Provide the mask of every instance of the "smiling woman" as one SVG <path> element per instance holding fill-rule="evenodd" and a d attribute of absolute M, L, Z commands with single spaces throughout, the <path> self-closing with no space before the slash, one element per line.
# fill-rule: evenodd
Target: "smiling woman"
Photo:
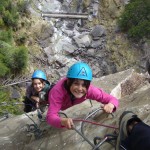
<path fill-rule="evenodd" d="M 73 94 L 75 98 L 80 98 L 86 94 L 87 90 L 85 83 L 87 81 L 76 79 L 75 79 L 70 88 L 70 92 Z"/>
<path fill-rule="evenodd" d="M 44 72 L 40 70 L 37 70 L 33 73 L 32 78 L 32 83 L 27 87 L 25 101 L 24 100 L 25 106 L 24 111 L 27 112 L 29 112 L 33 110 L 41 108 L 40 104 L 42 103 L 43 105 L 43 102 L 41 101 L 45 101 L 44 105 L 46 102 L 47 104 L 47 95 L 49 91 L 50 87 L 50 83 L 47 80 L 46 76 Z"/>
<path fill-rule="evenodd" d="M 81 62 L 77 62 L 70 67 L 67 73 L 67 76 L 59 81 L 57 83 L 49 93 L 48 100 L 50 105 L 49 106 L 47 114 L 47 122 L 51 125 L 55 127 L 60 128 L 67 127 L 65 128 L 71 129 L 73 125 L 73 120 L 70 118 L 60 118 L 58 114 L 60 110 L 64 110 L 75 105 L 79 104 L 83 102 L 87 99 L 96 100 L 96 101 L 104 104 L 103 108 L 105 112 L 110 113 L 111 113 L 117 109 L 118 105 L 118 100 L 114 97 L 106 93 L 101 89 L 92 85 L 91 83 L 92 79 L 92 71 L 88 64 Z"/>

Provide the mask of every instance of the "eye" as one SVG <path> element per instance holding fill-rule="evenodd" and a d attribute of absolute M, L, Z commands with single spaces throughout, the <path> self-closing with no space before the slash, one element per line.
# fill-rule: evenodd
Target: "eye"
<path fill-rule="evenodd" d="M 80 84 L 79 83 L 75 81 L 73 84 L 76 85 Z"/>

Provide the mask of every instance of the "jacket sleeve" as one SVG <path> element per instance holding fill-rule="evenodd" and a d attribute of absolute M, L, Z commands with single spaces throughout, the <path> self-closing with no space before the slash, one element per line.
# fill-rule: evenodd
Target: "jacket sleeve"
<path fill-rule="evenodd" d="M 88 90 L 87 98 L 90 99 L 95 100 L 102 103 L 103 104 L 111 103 L 115 106 L 114 111 L 118 108 L 119 104 L 119 103 L 118 99 L 107 93 L 101 89 L 92 85 L 91 84 Z"/>
<path fill-rule="evenodd" d="M 48 123 L 49 124 L 54 127 L 58 128 L 62 128 L 63 126 L 61 125 L 61 121 L 59 116 L 59 112 L 61 108 L 62 104 L 62 95 L 59 90 L 55 88 L 55 89 L 53 88 L 49 93 L 48 100 L 50 105 L 49 106 L 47 114 L 46 119 Z"/>

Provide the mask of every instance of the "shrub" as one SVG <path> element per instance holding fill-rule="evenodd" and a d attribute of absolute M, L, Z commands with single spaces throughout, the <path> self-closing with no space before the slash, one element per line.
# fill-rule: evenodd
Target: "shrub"
<path fill-rule="evenodd" d="M 25 69 L 27 65 L 28 55 L 28 51 L 26 47 L 22 46 L 19 47 L 14 50 L 13 57 L 13 61 L 11 66 L 11 70 L 15 73 L 19 73 Z"/>
<path fill-rule="evenodd" d="M 12 12 L 14 11 L 11 12 L 7 10 L 5 12 L 4 11 L 3 20 L 6 26 L 11 27 L 14 29 L 17 27 L 18 19 L 18 15 L 16 14 L 15 16 Z"/>
<path fill-rule="evenodd" d="M 14 32 L 17 28 L 18 24 L 19 15 L 23 15 L 27 10 L 27 6 L 28 2 L 23 0 L 0 0 L 0 28 L 1 26 L 0 33 L 0 77 L 3 77 L 10 74 L 15 74 L 20 73 L 25 69 L 27 65 L 28 55 L 28 51 L 26 47 L 25 47 L 21 45 L 25 44 L 27 38 L 26 33 L 19 33 L 20 36 Z M 16 38 L 15 36 L 16 34 Z"/>
<path fill-rule="evenodd" d="M 9 95 L 10 95 L 8 91 L 2 89 L 4 88 L 0 87 L 0 116 L 4 115 L 4 113 L 17 114 L 21 114 L 21 110 L 20 110 L 18 105 L 14 105 L 15 102 L 17 102 L 17 100 L 10 100 Z"/>
<path fill-rule="evenodd" d="M 7 0 L 1 0 L 1 4 L 0 8 L 1 12 L 1 16 L 5 25 L 8 27 L 12 27 L 14 30 L 17 26 L 18 20 L 19 19 L 19 15 L 17 11 L 17 7 L 16 7 L 15 3 L 11 2 L 13 1 Z"/>
<path fill-rule="evenodd" d="M 18 46 L 22 46 L 21 45 L 25 44 L 25 43 L 27 39 L 27 35 L 25 33 L 21 33 L 19 36 L 18 34 L 15 41 Z"/>
<path fill-rule="evenodd" d="M 12 44 L 13 43 L 13 39 L 12 30 L 10 29 L 8 30 L 0 30 L 0 41 L 2 41 L 6 43 Z"/>
<path fill-rule="evenodd" d="M 134 37 L 137 38 L 135 37 L 141 38 L 145 36 L 148 38 L 150 38 L 150 33 L 149 35 L 150 31 L 150 21 L 146 20 L 144 21 L 139 23 L 137 27 L 136 25 L 135 27 L 130 29 L 128 33 L 130 37 L 131 36 Z"/>
<path fill-rule="evenodd" d="M 17 3 L 18 12 L 19 12 L 21 16 L 25 15 L 29 15 L 28 6 L 28 2 L 23 0 L 18 0 Z"/>
<path fill-rule="evenodd" d="M 4 56 L 0 54 L 0 77 L 4 77 L 7 73 L 8 75 L 9 70 L 10 71 L 8 67 L 4 64 Z"/>
<path fill-rule="evenodd" d="M 4 23 L 2 18 L 0 16 L 0 28 L 3 28 L 4 27 Z"/>
<path fill-rule="evenodd" d="M 127 32 L 129 36 L 136 39 L 140 39 L 144 37 L 145 37 L 149 38 L 149 34 L 150 26 L 149 28 L 150 20 L 150 4 L 149 0 L 131 0 L 129 4 L 127 6 L 126 4 L 125 10 L 121 16 L 120 17 L 118 21 L 120 27 L 122 31 L 123 31 Z"/>
<path fill-rule="evenodd" d="M 21 72 L 26 68 L 27 64 L 28 56 L 28 52 L 27 48 L 23 46 L 17 47 L 18 48 L 9 45 L 3 42 L 0 42 L 1 47 L 0 50 L 0 57 L 1 55 L 0 59 L 2 67 L 1 69 L 5 69 L 3 71 L 4 73 L 2 74 L 7 73 L 11 73 L 16 74 Z"/>

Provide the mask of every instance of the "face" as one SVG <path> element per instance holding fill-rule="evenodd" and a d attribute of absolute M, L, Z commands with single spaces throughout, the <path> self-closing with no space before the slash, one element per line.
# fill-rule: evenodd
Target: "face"
<path fill-rule="evenodd" d="M 76 79 L 72 84 L 70 88 L 71 93 L 76 97 L 74 98 L 79 98 L 83 97 L 86 93 L 87 91 L 86 87 L 84 83 L 84 80 L 82 80 Z"/>
<path fill-rule="evenodd" d="M 40 92 L 44 87 L 44 82 L 40 82 L 42 81 L 38 79 L 33 79 L 32 82 L 32 84 L 34 88 L 36 91 L 36 92 Z"/>

